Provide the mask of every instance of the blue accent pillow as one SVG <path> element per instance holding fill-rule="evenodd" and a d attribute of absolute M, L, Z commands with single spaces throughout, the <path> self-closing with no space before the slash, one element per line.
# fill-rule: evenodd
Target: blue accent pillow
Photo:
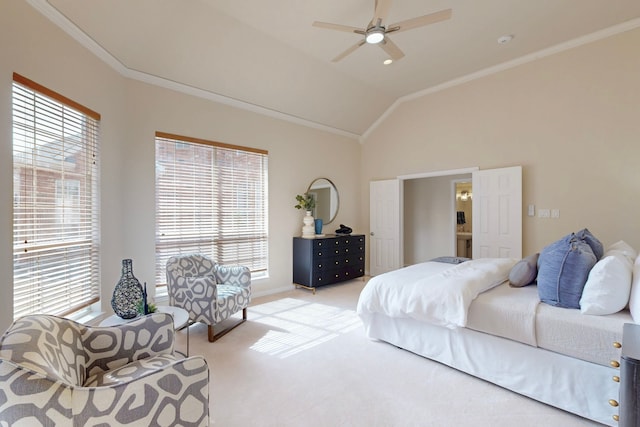
<path fill-rule="evenodd" d="M 540 301 L 555 306 L 567 308 L 580 308 L 580 299 L 591 268 L 595 265 L 597 260 L 593 250 L 586 240 L 578 237 L 573 233 L 547 246 L 541 251 L 538 261 L 537 285 Z"/>
<path fill-rule="evenodd" d="M 539 253 L 526 257 L 516 263 L 509 273 L 509 285 L 512 287 L 523 287 L 535 283 L 538 271 L 537 264 L 539 257 Z"/>
<path fill-rule="evenodd" d="M 577 238 L 585 241 L 591 248 L 597 260 L 601 259 L 604 253 L 604 249 L 602 243 L 586 228 L 585 228 L 575 233 Z"/>

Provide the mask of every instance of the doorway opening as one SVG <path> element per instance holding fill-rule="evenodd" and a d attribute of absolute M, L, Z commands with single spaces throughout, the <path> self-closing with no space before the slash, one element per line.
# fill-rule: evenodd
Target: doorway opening
<path fill-rule="evenodd" d="M 402 238 L 401 249 L 403 266 L 411 265 L 426 261 L 443 256 L 457 256 L 457 207 L 454 201 L 456 197 L 456 190 L 455 185 L 459 182 L 467 183 L 471 188 L 472 174 L 467 170 L 457 170 L 429 176 L 413 176 L 401 179 L 403 195 L 401 204 L 402 212 Z M 465 214 L 468 229 L 471 225 L 471 211 L 469 208 Z M 471 205 L 471 198 L 467 204 Z"/>
<path fill-rule="evenodd" d="M 473 221 L 472 198 L 473 197 L 471 180 L 454 180 L 454 200 L 456 216 L 455 244 L 457 257 L 472 258 L 472 225 Z"/>

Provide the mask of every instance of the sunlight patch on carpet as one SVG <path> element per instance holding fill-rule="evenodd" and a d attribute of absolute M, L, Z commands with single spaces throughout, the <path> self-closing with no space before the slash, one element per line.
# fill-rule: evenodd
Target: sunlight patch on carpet
<path fill-rule="evenodd" d="M 253 350 L 282 358 L 285 358 L 316 346 L 359 328 L 362 324 L 355 311 L 327 305 L 300 300 L 293 298 L 285 298 L 279 300 L 251 307 L 251 321 L 268 325 L 269 329 L 266 334 L 250 347 Z"/>

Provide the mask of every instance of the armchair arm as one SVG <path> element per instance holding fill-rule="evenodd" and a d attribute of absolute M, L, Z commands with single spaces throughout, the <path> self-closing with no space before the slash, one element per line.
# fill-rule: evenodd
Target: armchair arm
<path fill-rule="evenodd" d="M 103 386 L 77 386 L 56 380 L 9 361 L 0 358 L 0 419 L 11 425 L 32 425 L 38 420 L 38 425 L 73 426 L 98 425 L 120 426 L 143 425 L 209 426 L 209 372 L 206 361 L 200 356 L 178 359 L 165 355 L 132 363 L 132 369 L 124 369 L 114 378 L 108 378 L 112 382 Z"/>
<path fill-rule="evenodd" d="M 166 313 L 153 313 L 120 325 L 108 327 L 86 327 L 82 340 L 87 357 L 86 372 L 87 376 L 117 368 L 139 359 L 152 357 L 158 355 L 173 354 L 175 333 L 172 316 Z"/>
<path fill-rule="evenodd" d="M 201 356 L 171 360 L 171 356 L 160 356 L 135 363 L 119 372 L 108 373 L 112 383 L 103 386 L 79 387 L 74 390 L 72 406 L 74 425 L 78 426 L 107 424 L 111 426 L 154 425 L 209 426 L 209 371 L 205 359 Z"/>
<path fill-rule="evenodd" d="M 214 267 L 214 273 L 218 283 L 232 285 L 250 289 L 251 285 L 251 273 L 249 268 L 245 266 L 233 265 L 235 266 L 228 266 L 217 264 Z"/>
<path fill-rule="evenodd" d="M 14 362 L 0 358 L 0 419 L 10 425 L 33 425 L 35 420 L 40 421 L 36 425 L 50 426 L 72 425 L 71 397 L 73 386 L 65 383 L 54 377 L 38 372 Z"/>

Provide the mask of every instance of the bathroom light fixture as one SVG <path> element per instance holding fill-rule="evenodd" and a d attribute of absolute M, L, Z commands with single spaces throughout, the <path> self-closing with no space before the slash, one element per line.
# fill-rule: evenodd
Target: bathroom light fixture
<path fill-rule="evenodd" d="M 382 26 L 376 26 L 366 31 L 365 41 L 370 44 L 376 44 L 381 42 L 384 40 L 385 30 Z"/>
<path fill-rule="evenodd" d="M 385 59 L 383 62 L 384 65 L 388 65 L 394 62 L 393 61 L 390 57 L 389 59 Z"/>
<path fill-rule="evenodd" d="M 467 201 L 471 199 L 471 193 L 468 191 L 461 191 L 460 196 L 460 200 L 463 201 Z"/>

